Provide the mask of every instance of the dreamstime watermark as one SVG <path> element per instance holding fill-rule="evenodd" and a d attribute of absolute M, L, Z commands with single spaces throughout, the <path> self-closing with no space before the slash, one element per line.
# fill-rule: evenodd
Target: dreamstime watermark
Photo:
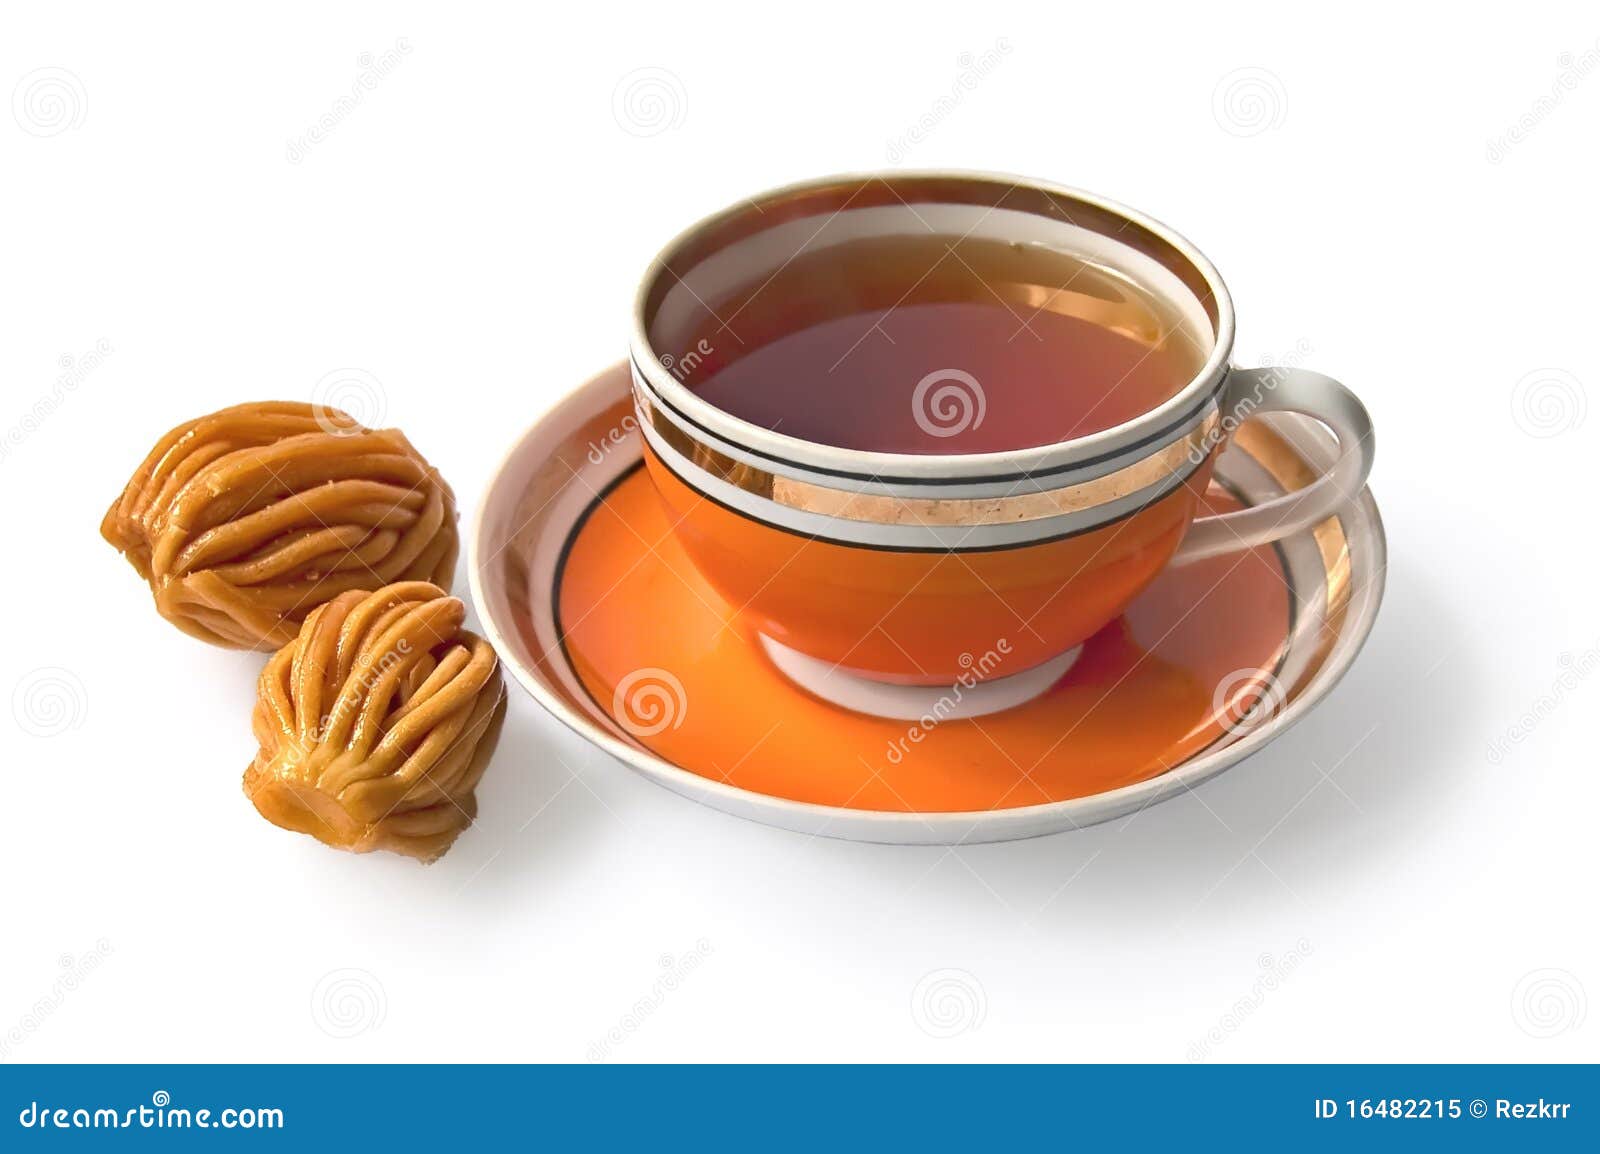
<path fill-rule="evenodd" d="M 897 137 L 887 142 L 886 157 L 891 164 L 899 163 L 909 150 L 924 142 L 939 125 L 959 107 L 967 95 L 976 90 L 984 79 L 998 68 L 1013 49 L 1007 37 L 999 37 L 992 47 L 980 53 L 963 52 L 957 58 L 959 71 L 946 92 L 937 97 L 930 107 L 924 112 Z"/>
<path fill-rule="evenodd" d="M 21 729 L 32 736 L 42 738 L 56 737 L 81 727 L 88 714 L 88 694 L 82 679 L 68 668 L 50 666 L 38 668 L 24 675 L 12 690 L 12 710 L 14 718 Z"/>
<path fill-rule="evenodd" d="M 1250 389 L 1231 399 L 1227 411 L 1220 414 L 1220 420 L 1197 441 L 1190 446 L 1187 462 L 1196 468 L 1264 404 L 1268 395 L 1274 392 L 1314 351 L 1310 341 L 1303 338 L 1286 354 L 1263 358 L 1261 366 L 1249 373 Z"/>
<path fill-rule="evenodd" d="M 283 1129 L 285 1125 L 284 1109 L 268 1106 L 189 1107 L 172 1105 L 172 1094 L 162 1088 L 151 1094 L 149 1103 L 127 1107 L 107 1105 L 101 1102 L 90 1105 L 59 1105 L 32 1100 L 19 1112 L 18 1121 L 23 1129 L 58 1130 L 109 1130 L 132 1129 L 171 1131 L 203 1129 Z"/>
<path fill-rule="evenodd" d="M 1288 96 L 1281 79 L 1269 70 L 1254 66 L 1235 69 L 1219 79 L 1212 93 L 1212 111 L 1216 122 L 1225 132 L 1238 137 L 1252 137 L 1282 126 L 1287 114 Z"/>
<path fill-rule="evenodd" d="M 920 429 L 929 436 L 944 439 L 981 426 L 986 414 L 986 394 L 980 382 L 969 372 L 951 367 L 927 373 L 914 387 L 911 399 L 913 418 Z"/>
<path fill-rule="evenodd" d="M 1286 703 L 1287 691 L 1273 672 L 1256 667 L 1247 667 L 1233 671 L 1222 678 L 1215 688 L 1212 705 L 1212 715 L 1224 731 L 1236 737 L 1243 737 L 1279 713 Z"/>
<path fill-rule="evenodd" d="M 588 446 L 586 455 L 591 464 L 600 465 L 614 449 L 631 444 L 633 439 L 639 428 L 637 418 L 630 413 L 623 416 L 620 421 L 597 440 L 591 441 Z"/>
<path fill-rule="evenodd" d="M 23 131 L 37 137 L 51 137 L 79 127 L 87 116 L 88 98 L 83 83 L 75 73 L 59 67 L 43 67 L 28 73 L 17 82 L 12 92 L 12 110 L 16 122 Z"/>
<path fill-rule="evenodd" d="M 387 1017 L 387 995 L 381 981 L 369 971 L 357 968 L 342 968 L 328 972 L 315 984 L 310 997 L 310 1014 L 317 1027 L 331 1037 L 342 1039 L 352 1038 L 380 1028 Z"/>
<path fill-rule="evenodd" d="M 1547 968 L 1529 972 L 1518 981 L 1511 995 L 1511 1014 L 1517 1026 L 1530 1036 L 1542 1039 L 1554 1037 L 1583 1026 L 1587 1012 L 1587 997 L 1583 984 L 1575 975 L 1563 969 Z"/>
<path fill-rule="evenodd" d="M 58 960 L 61 971 L 44 993 L 36 997 L 21 1017 L 9 1026 L 0 1038 L 0 1061 L 7 1060 L 17 1048 L 26 1043 L 71 996 L 82 987 L 89 975 L 99 968 L 114 950 L 111 943 L 102 937 L 93 949 L 81 955 L 62 954 Z"/>
<path fill-rule="evenodd" d="M 1293 948 L 1280 956 L 1265 952 L 1257 958 L 1259 972 L 1246 995 L 1238 999 L 1201 1038 L 1191 1043 L 1187 1051 L 1187 1060 L 1192 1063 L 1205 1062 L 1262 1007 L 1270 995 L 1277 991 L 1314 951 L 1312 943 L 1302 936 Z"/>
<path fill-rule="evenodd" d="M 331 736 L 342 743 L 343 739 L 337 735 L 354 727 L 373 689 L 392 671 L 404 665 L 413 648 L 408 638 L 400 638 L 393 647 L 377 655 L 369 652 L 359 655 L 351 672 L 357 675 L 353 686 L 346 680 L 331 711 L 322 715 L 311 733 L 296 733 L 290 740 L 301 757 L 308 757 Z"/>
<path fill-rule="evenodd" d="M 90 349 L 76 357 L 70 354 L 63 354 L 58 358 L 57 365 L 60 371 L 48 391 L 37 398 L 0 439 L 0 462 L 4 461 L 15 447 L 19 446 L 40 428 L 105 360 L 114 350 L 109 340 L 101 338 Z"/>
<path fill-rule="evenodd" d="M 890 764 L 897 765 L 908 755 L 911 746 L 920 744 L 939 725 L 957 714 L 966 694 L 992 674 L 1012 651 L 1008 638 L 1000 638 L 994 646 L 976 659 L 969 653 L 962 653 L 958 660 L 964 671 L 921 717 L 916 720 L 901 737 L 888 743 L 886 757 Z"/>
<path fill-rule="evenodd" d="M 688 95 L 682 81 L 675 73 L 663 68 L 650 66 L 635 69 L 622 76 L 613 88 L 612 108 L 615 121 L 625 132 L 637 137 L 652 137 L 680 127 L 687 115 Z"/>
<path fill-rule="evenodd" d="M 1562 668 L 1548 690 L 1540 694 L 1516 720 L 1488 743 L 1486 758 L 1493 765 L 1500 765 L 1514 748 L 1529 738 L 1544 721 L 1559 709 L 1600 666 L 1600 644 L 1576 654 L 1561 653 L 1556 661 Z"/>
<path fill-rule="evenodd" d="M 912 1020 L 925 1033 L 934 1038 L 947 1039 L 976 1030 L 982 1026 L 987 1016 L 988 1006 L 987 994 L 980 980 L 969 971 L 955 968 L 943 968 L 926 973 L 916 984 L 911 993 L 910 1006 Z"/>
<path fill-rule="evenodd" d="M 713 951 L 712 943 L 701 937 L 692 949 L 680 955 L 662 954 L 658 960 L 660 974 L 655 978 L 647 992 L 636 1001 L 604 1035 L 589 1046 L 586 1056 L 590 1063 L 604 1062 L 655 1014 L 672 994 L 681 988 L 689 975 L 699 968 Z"/>
<path fill-rule="evenodd" d="M 299 164 L 311 148 L 325 141 L 363 102 L 368 94 L 376 90 L 385 78 L 393 72 L 414 49 L 407 38 L 399 37 L 392 48 L 376 55 L 366 51 L 357 57 L 359 72 L 351 84 L 348 93 L 341 95 L 300 135 L 287 142 L 286 157 L 291 164 Z"/>
<path fill-rule="evenodd" d="M 1587 76 L 1600 67 L 1600 39 L 1594 46 L 1578 54 L 1562 53 L 1556 60 L 1559 71 L 1546 92 L 1542 94 L 1498 136 L 1490 138 L 1486 147 L 1486 157 L 1489 163 L 1498 164 L 1518 145 L 1526 141 L 1545 119 L 1556 110 L 1570 93 L 1576 90 Z"/>
<path fill-rule="evenodd" d="M 615 719 L 626 731 L 636 737 L 652 737 L 670 728 L 675 730 L 681 727 L 685 719 L 688 706 L 685 689 L 680 679 L 666 669 L 650 667 L 632 671 L 620 680 L 613 695 L 612 712 Z"/>
<path fill-rule="evenodd" d="M 1538 439 L 1548 439 L 1579 429 L 1587 416 L 1587 394 L 1582 382 L 1567 370 L 1551 367 L 1535 369 L 1521 377 L 1512 388 L 1511 405 L 1513 421 L 1523 433 Z"/>
<path fill-rule="evenodd" d="M 631 444 L 639 429 L 638 419 L 630 412 L 598 439 L 588 443 L 586 456 L 593 465 L 600 465 L 613 450 Z M 693 347 L 681 355 L 663 354 L 658 358 L 663 368 L 681 383 L 694 376 L 715 351 L 715 347 L 707 338 L 700 338 Z"/>
<path fill-rule="evenodd" d="M 385 388 L 375 375 L 363 369 L 352 367 L 343 367 L 324 374 L 311 389 L 311 402 L 315 420 L 325 432 L 337 435 L 355 434 L 382 426 L 387 412 L 387 400 Z"/>
<path fill-rule="evenodd" d="M 706 358 L 714 354 L 716 350 L 708 338 L 700 338 L 689 350 L 677 355 L 665 353 L 659 357 L 659 362 L 677 381 L 681 383 L 694 376 L 703 365 Z"/>

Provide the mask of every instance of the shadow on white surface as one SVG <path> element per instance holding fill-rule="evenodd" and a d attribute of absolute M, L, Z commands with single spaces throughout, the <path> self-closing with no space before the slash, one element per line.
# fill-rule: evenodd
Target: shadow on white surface
<path fill-rule="evenodd" d="M 1439 813 L 1489 769 L 1478 732 L 1463 720 L 1483 716 L 1489 697 L 1468 630 L 1416 570 L 1391 569 L 1387 600 L 1367 647 L 1341 684 L 1304 721 L 1252 757 L 1199 789 L 1127 818 L 1079 831 L 1030 841 L 965 847 L 938 868 L 939 889 L 958 909 L 965 896 L 1010 902 L 1018 916 L 1035 926 L 1162 921 L 1178 930 L 1233 913 L 1258 922 L 1274 908 L 1307 915 L 1340 892 L 1370 892 L 1370 877 L 1414 853 Z"/>
<path fill-rule="evenodd" d="M 1200 789 L 1118 821 L 1029 841 L 948 847 L 893 847 L 805 837 L 716 813 L 652 785 L 572 735 L 523 696 L 513 702 L 495 764 L 480 791 L 480 822 L 436 868 L 467 902 L 514 900 L 519 887 L 583 887 L 603 865 L 595 856 L 648 854 L 662 873 L 699 872 L 715 893 L 733 894 L 742 886 L 766 885 L 770 897 L 812 907 L 823 922 L 840 918 L 839 902 L 969 920 L 998 914 L 1047 933 L 1094 923 L 1164 925 L 1175 931 L 1232 912 L 1258 921 L 1273 909 L 1305 914 L 1341 889 L 1365 889 L 1361 874 L 1378 873 L 1399 854 L 1410 851 L 1433 811 L 1449 805 L 1452 792 L 1471 788 L 1471 767 L 1486 767 L 1476 734 L 1460 724 L 1484 706 L 1484 686 L 1463 624 L 1416 570 L 1391 570 L 1387 602 L 1365 651 L 1329 698 L 1281 739 Z"/>

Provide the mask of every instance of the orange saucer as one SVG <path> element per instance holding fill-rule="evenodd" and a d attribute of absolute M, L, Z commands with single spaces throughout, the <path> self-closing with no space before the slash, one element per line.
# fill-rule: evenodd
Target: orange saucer
<path fill-rule="evenodd" d="M 1071 670 L 1047 693 L 1005 712 L 964 721 L 930 715 L 916 722 L 870 716 L 827 703 L 797 687 L 773 665 L 738 611 L 701 578 L 672 533 L 665 509 L 644 469 L 632 469 L 596 498 L 576 524 L 553 593 L 564 656 L 591 698 L 649 750 L 691 772 L 766 795 L 825 805 L 914 812 L 947 812 L 1036 805 L 1099 793 L 1167 771 L 1220 738 L 1274 678 L 1293 625 L 1281 558 L 1269 547 L 1174 569 L 1160 576 L 1123 617 L 1092 638 Z M 1004 672 L 1004 638 L 994 651 L 971 659 Z M 1229 511 L 1240 504 L 1216 493 L 1205 512 Z"/>
<path fill-rule="evenodd" d="M 1369 632 L 1382 591 L 1385 543 L 1370 492 L 1315 529 L 1265 547 L 1166 570 L 1115 622 L 1090 639 L 1071 668 L 1044 694 L 1007 710 L 973 718 L 952 718 L 969 686 L 955 685 L 918 721 L 857 713 L 809 694 L 780 672 L 741 613 L 702 579 L 679 545 L 641 459 L 626 367 L 620 364 L 581 387 L 525 433 L 496 472 L 479 514 L 471 548 L 471 582 L 479 614 L 508 671 L 563 722 L 659 783 L 717 808 L 787 828 L 863 840 L 932 843 L 997 840 L 1056 832 L 1131 812 L 1200 783 L 1270 741 L 1317 703 L 1348 667 Z M 1336 445 L 1314 422 L 1283 414 L 1243 428 L 1222 458 L 1208 502 L 1216 512 L 1252 504 L 1300 487 L 1326 467 Z M 1005 677 L 1007 639 L 970 658 L 974 672 Z"/>

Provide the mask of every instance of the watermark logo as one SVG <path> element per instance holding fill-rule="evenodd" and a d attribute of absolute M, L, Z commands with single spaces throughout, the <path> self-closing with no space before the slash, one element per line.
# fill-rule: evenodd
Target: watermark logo
<path fill-rule="evenodd" d="M 1306 938 L 1300 938 L 1293 948 L 1278 956 L 1266 951 L 1257 958 L 1258 973 L 1246 995 L 1238 999 L 1201 1038 L 1190 1044 L 1186 1058 L 1192 1063 L 1205 1062 L 1251 1018 L 1304 962 L 1314 951 L 1313 945 Z"/>
<path fill-rule="evenodd" d="M 686 692 L 680 680 L 668 670 L 650 667 L 633 671 L 620 680 L 614 693 L 612 707 L 613 716 L 624 729 L 635 737 L 652 737 L 670 728 L 675 730 L 681 727 L 687 712 Z"/>
<path fill-rule="evenodd" d="M 1511 996 L 1511 1014 L 1518 1027 L 1530 1036 L 1541 1039 L 1554 1037 L 1583 1026 L 1587 1012 L 1586 991 L 1577 977 L 1564 969 L 1548 968 L 1533 971 L 1523 976 L 1516 985 Z"/>
<path fill-rule="evenodd" d="M 1548 690 L 1537 697 L 1520 717 L 1489 743 L 1486 759 L 1495 766 L 1504 761 L 1513 748 L 1528 739 L 1544 720 L 1557 711 L 1600 666 L 1600 644 L 1577 654 L 1561 653 L 1556 661 L 1562 669 Z"/>
<path fill-rule="evenodd" d="M 586 455 L 591 464 L 601 465 L 612 450 L 630 444 L 639 427 L 637 419 L 630 413 L 626 415 L 600 439 L 589 443 Z"/>
<path fill-rule="evenodd" d="M 657 67 L 642 67 L 627 73 L 618 80 L 612 95 L 612 110 L 616 122 L 625 132 L 637 137 L 653 137 L 677 128 L 683 123 L 687 113 L 687 91 L 678 76 L 669 70 Z"/>
<path fill-rule="evenodd" d="M 1252 137 L 1280 127 L 1287 116 L 1287 93 L 1281 80 L 1275 73 L 1261 67 L 1243 67 L 1228 73 L 1219 80 L 1213 92 L 1212 108 L 1215 121 L 1225 132 L 1238 137 Z"/>
<path fill-rule="evenodd" d="M 1303 338 L 1287 354 L 1266 359 L 1260 368 L 1251 372 L 1248 378 L 1252 383 L 1249 391 L 1237 396 L 1215 424 L 1196 443 L 1192 444 L 1187 455 L 1190 465 L 1197 467 L 1263 405 L 1268 395 L 1274 392 L 1288 377 L 1292 371 L 1301 366 L 1313 350 L 1309 341 Z"/>
<path fill-rule="evenodd" d="M 14 718 L 23 731 L 35 737 L 47 738 L 58 736 L 81 727 L 88 714 L 88 695 L 84 683 L 73 671 L 60 667 L 41 667 L 23 676 L 13 690 L 12 705 Z"/>
<path fill-rule="evenodd" d="M 298 759 L 313 757 L 323 745 L 330 741 L 341 747 L 358 720 L 371 691 L 394 670 L 406 665 L 413 648 L 408 638 L 400 638 L 394 647 L 379 654 L 365 653 L 356 658 L 352 673 L 358 673 L 353 683 L 347 680 L 331 710 L 320 717 L 313 731 L 295 733 L 288 743 L 292 756 Z"/>
<path fill-rule="evenodd" d="M 283 1129 L 285 1125 L 284 1111 L 278 1107 L 232 1106 L 219 1109 L 174 1106 L 172 1094 L 160 1088 L 151 1095 L 149 1103 L 126 1107 L 101 1103 L 91 1106 L 42 1105 L 35 1099 L 19 1112 L 18 1124 L 26 1129 L 85 1130 L 122 1130 L 127 1129 L 173 1131 L 220 1129 L 224 1130 Z"/>
<path fill-rule="evenodd" d="M 680 383 L 696 373 L 702 366 L 706 358 L 715 352 L 715 347 L 707 338 L 700 338 L 692 348 L 677 356 L 670 353 L 662 354 L 659 358 L 660 364 Z"/>
<path fill-rule="evenodd" d="M 937 438 L 948 438 L 981 426 L 986 414 L 986 394 L 980 382 L 970 373 L 960 369 L 946 368 L 930 372 L 917 383 L 912 394 L 912 409 L 915 422 L 924 433 Z"/>
<path fill-rule="evenodd" d="M 958 659 L 963 672 L 928 710 L 898 739 L 889 743 L 886 752 L 887 761 L 893 765 L 900 764 L 909 752 L 911 746 L 920 744 L 934 729 L 957 713 L 967 693 L 980 683 L 990 677 L 1012 651 L 1008 638 L 1000 638 L 994 647 L 976 659 L 969 653 L 962 653 Z"/>
<path fill-rule="evenodd" d="M 386 392 L 377 377 L 363 368 L 345 367 L 331 371 L 319 379 L 312 388 L 311 401 L 315 420 L 326 433 L 337 435 L 351 435 L 382 426 L 387 412 Z"/>
<path fill-rule="evenodd" d="M 1215 688 L 1212 705 L 1213 715 L 1224 731 L 1236 737 L 1245 736 L 1279 713 L 1286 702 L 1286 690 L 1277 677 L 1269 671 L 1254 667 L 1238 669 L 1224 676 Z"/>
<path fill-rule="evenodd" d="M 387 1015 L 387 996 L 381 981 L 369 971 L 356 968 L 343 968 L 328 972 L 317 982 L 311 994 L 310 1005 L 312 1019 L 320 1029 L 331 1037 L 342 1039 L 352 1038 L 381 1027 Z"/>
<path fill-rule="evenodd" d="M 715 353 L 715 346 L 707 338 L 700 338 L 693 346 L 681 354 L 664 353 L 659 356 L 659 364 L 680 383 L 695 375 L 704 365 L 707 357 Z M 640 428 L 637 418 L 630 412 L 597 440 L 589 442 L 586 455 L 591 464 L 600 465 L 615 448 L 633 444 L 633 438 Z"/>
<path fill-rule="evenodd" d="M 1559 368 L 1547 367 L 1531 371 L 1517 381 L 1511 393 L 1511 409 L 1514 422 L 1521 431 L 1530 436 L 1541 439 L 1553 438 L 1577 429 L 1583 424 L 1587 414 L 1587 394 L 1582 382 L 1570 372 Z"/>
<path fill-rule="evenodd" d="M 5 461 L 14 447 L 19 446 L 42 427 L 45 423 L 105 360 L 113 350 L 110 340 L 102 338 L 89 349 L 76 357 L 66 352 L 57 359 L 58 374 L 50 390 L 36 398 L 34 402 L 0 438 L 0 461 Z"/>
<path fill-rule="evenodd" d="M 0 1061 L 9 1058 L 16 1048 L 28 1041 L 66 1001 L 69 997 L 83 986 L 89 975 L 99 968 L 113 951 L 112 943 L 103 938 L 97 941 L 93 949 L 81 955 L 63 953 L 58 960 L 60 972 L 47 990 L 37 996 L 20 1018 L 9 1026 L 0 1038 Z"/>
<path fill-rule="evenodd" d="M 79 127 L 86 119 L 88 104 L 87 94 L 80 79 L 71 71 L 56 67 L 44 67 L 26 74 L 17 82 L 12 95 L 13 114 L 17 124 L 26 132 L 37 137 L 51 137 Z"/>
<path fill-rule="evenodd" d="M 644 995 L 637 999 L 604 1036 L 590 1045 L 586 1055 L 588 1062 L 595 1063 L 605 1061 L 623 1044 L 643 1027 L 650 1017 L 654 1015 L 672 994 L 681 989 L 688 977 L 700 967 L 713 951 L 712 943 L 701 937 L 692 949 L 678 956 L 664 952 L 658 959 L 659 974 Z"/>
<path fill-rule="evenodd" d="M 1486 147 L 1486 159 L 1491 164 L 1500 164 L 1514 148 L 1528 139 L 1532 134 L 1590 74 L 1600 68 L 1600 40 L 1594 46 L 1578 54 L 1563 53 L 1555 60 L 1559 71 L 1546 92 L 1537 97 L 1527 109 L 1498 136 L 1490 139 Z"/>
<path fill-rule="evenodd" d="M 910 1007 L 912 1019 L 923 1032 L 935 1038 L 946 1039 L 979 1029 L 986 1019 L 988 1008 L 986 991 L 977 977 L 964 969 L 946 968 L 932 971 L 922 977 L 912 991 Z"/>
<path fill-rule="evenodd" d="M 392 48 L 376 55 L 369 52 L 358 55 L 356 62 L 360 71 L 351 83 L 347 92 L 341 95 L 300 135 L 289 140 L 286 149 L 287 160 L 294 165 L 300 163 L 313 147 L 323 142 L 362 105 L 368 94 L 376 90 L 413 50 L 408 38 L 401 37 L 396 40 Z"/>
<path fill-rule="evenodd" d="M 1013 49 L 1007 37 L 999 37 L 990 48 L 980 53 L 963 52 L 957 58 L 958 72 L 946 92 L 937 97 L 929 108 L 925 111 L 897 137 L 886 144 L 886 157 L 891 164 L 898 164 L 909 151 L 924 142 L 963 102 L 968 94 L 976 90 L 984 79 L 997 69 Z"/>

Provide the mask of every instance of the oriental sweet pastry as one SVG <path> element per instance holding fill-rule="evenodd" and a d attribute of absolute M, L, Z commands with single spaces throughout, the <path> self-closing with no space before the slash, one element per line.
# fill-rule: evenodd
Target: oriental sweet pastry
<path fill-rule="evenodd" d="M 372 592 L 346 591 L 308 615 L 296 639 L 271 657 L 260 678 L 252 728 L 261 748 L 244 776 L 244 790 L 263 817 L 284 828 L 310 834 L 330 846 L 360 852 L 384 849 L 430 862 L 443 854 L 476 814 L 475 788 L 496 740 L 505 704 L 505 690 L 496 655 L 486 640 L 462 629 L 464 603 L 427 582 L 402 582 Z"/>
<path fill-rule="evenodd" d="M 150 585 L 158 611 L 183 631 L 216 645 L 273 650 L 292 641 L 307 613 L 347 591 L 374 588 L 397 581 L 430 581 L 448 589 L 458 550 L 454 496 L 446 483 L 398 430 L 369 431 L 335 409 L 294 402 L 263 402 L 235 406 L 181 425 L 161 438 L 102 521 L 101 531 Z"/>

